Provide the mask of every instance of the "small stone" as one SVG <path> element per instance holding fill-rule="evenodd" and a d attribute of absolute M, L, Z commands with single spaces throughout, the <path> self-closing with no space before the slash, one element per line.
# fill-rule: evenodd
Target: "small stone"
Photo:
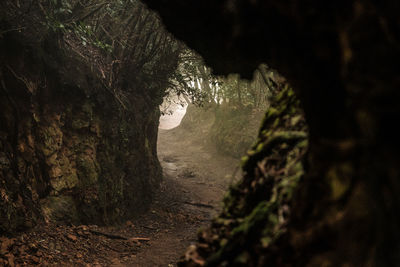
<path fill-rule="evenodd" d="M 76 241 L 77 239 L 77 237 L 75 235 L 69 234 L 68 233 L 67 238 L 73 241 Z"/>
<path fill-rule="evenodd" d="M 31 258 L 34 263 L 40 263 L 40 259 L 38 257 L 34 256 L 31 257 Z"/>
<path fill-rule="evenodd" d="M 85 225 L 81 225 L 76 228 L 80 229 L 84 231 L 88 231 L 89 229 L 89 227 Z"/>

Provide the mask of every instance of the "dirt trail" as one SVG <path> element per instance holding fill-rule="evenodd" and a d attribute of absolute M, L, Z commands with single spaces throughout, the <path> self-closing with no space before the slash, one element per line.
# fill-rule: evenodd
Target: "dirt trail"
<path fill-rule="evenodd" d="M 220 209 L 223 196 L 232 179 L 231 175 L 239 162 L 235 159 L 217 155 L 211 146 L 204 146 L 204 140 L 198 132 L 194 138 L 190 133 L 177 129 L 171 130 L 159 130 L 158 155 L 163 168 L 164 179 L 148 212 L 133 221 L 127 221 L 123 225 L 110 227 L 101 227 L 94 225 L 44 225 L 14 238 L 0 237 L 0 266 L 97 266 L 130 266 L 147 267 L 163 266 L 167 267 L 174 266 L 190 244 L 196 241 L 198 228 L 207 225 Z"/>
<path fill-rule="evenodd" d="M 151 211 L 153 215 L 158 214 L 159 218 L 153 218 L 149 223 L 158 223 L 158 231 L 151 234 L 151 238 L 146 247 L 141 248 L 133 259 L 129 262 L 130 266 L 175 266 L 175 262 L 183 255 L 186 249 L 191 243 L 196 241 L 198 228 L 207 225 L 220 209 L 222 199 L 232 179 L 232 174 L 238 163 L 235 159 L 218 155 L 212 148 L 203 144 L 204 140 L 200 137 L 191 138 L 187 133 L 184 138 L 179 129 L 173 130 L 159 130 L 158 155 L 164 171 L 164 180 L 160 193 L 156 198 Z"/>

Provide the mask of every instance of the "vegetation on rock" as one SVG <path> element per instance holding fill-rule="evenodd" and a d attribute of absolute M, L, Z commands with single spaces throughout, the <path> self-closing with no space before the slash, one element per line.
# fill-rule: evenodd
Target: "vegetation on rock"
<path fill-rule="evenodd" d="M 287 221 L 292 210 L 291 204 L 299 182 L 303 178 L 304 172 L 303 162 L 307 147 L 307 130 L 304 115 L 301 109 L 292 89 L 288 85 L 280 88 L 278 93 L 271 99 L 271 105 L 263 121 L 257 141 L 242 159 L 243 179 L 238 183 L 230 188 L 224 200 L 224 207 L 222 213 L 214 220 L 210 228 L 199 233 L 199 243 L 187 253 L 185 261 L 180 264 L 181 266 L 202 265 L 206 263 L 211 266 L 265 266 L 269 260 L 268 249 L 285 236 Z"/>
<path fill-rule="evenodd" d="M 219 76 L 213 75 L 211 69 L 205 65 L 201 57 L 194 52 L 186 48 L 180 61 L 175 81 L 175 86 L 164 99 L 161 109 L 164 114 L 172 114 L 171 103 L 175 104 L 188 105 L 186 114 L 182 122 L 183 128 L 192 129 L 198 125 L 208 124 L 199 134 L 206 135 L 205 139 L 213 144 L 221 153 L 240 158 L 256 140 L 256 131 L 265 110 L 269 105 L 269 98 L 271 94 L 285 79 L 269 68 L 264 64 L 257 69 L 251 82 L 241 79 L 239 75 Z"/>
<path fill-rule="evenodd" d="M 17 1 L 3 0 L 0 4 L 0 204 L 0 234 L 5 235 L 29 228 L 42 221 L 70 223 L 111 223 L 132 216 L 146 207 L 161 179 L 161 169 L 157 157 L 156 146 L 159 106 L 167 93 L 179 97 L 184 94 L 186 102 L 201 103 L 215 114 L 212 139 L 223 152 L 238 154 L 250 141 L 230 132 L 236 132 L 250 124 L 243 118 L 255 110 L 267 109 L 258 138 L 243 160 L 244 178 L 229 190 L 222 212 L 209 228 L 200 233 L 199 243 L 188 252 L 181 266 L 397 266 L 400 260 L 400 217 L 398 139 L 393 127 L 400 116 L 398 65 L 400 58 L 399 1 L 341 0 L 331 2 L 311 1 L 250 1 L 144 0 L 149 6 L 158 10 L 169 30 L 202 55 L 213 71 L 193 52 L 166 32 L 157 15 L 137 0 L 102 1 L 58 0 Z M 0 263 L 13 264 L 13 239 L 2 238 Z M 262 63 L 266 63 L 284 75 L 293 89 L 275 80 Z M 235 76 L 219 77 L 233 72 L 249 79 L 257 68 L 255 83 L 242 82 Z"/>
<path fill-rule="evenodd" d="M 2 1 L 0 5 L 0 105 L 2 109 L 0 117 L 0 234 L 7 234 L 31 227 L 42 220 L 69 223 L 113 223 L 141 212 L 151 200 L 154 189 L 158 187 L 161 179 L 161 170 L 157 157 L 156 146 L 159 111 L 158 107 L 177 65 L 180 45 L 163 28 L 155 13 L 149 11 L 138 1 L 64 1 L 42 0 L 38 1 Z"/>

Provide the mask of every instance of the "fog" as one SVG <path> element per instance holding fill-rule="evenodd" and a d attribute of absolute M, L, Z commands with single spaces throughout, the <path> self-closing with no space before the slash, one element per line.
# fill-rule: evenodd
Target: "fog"
<path fill-rule="evenodd" d="M 177 104 L 176 104 L 171 108 L 172 114 L 167 114 L 163 115 L 160 117 L 160 121 L 159 128 L 162 129 L 167 130 L 172 129 L 180 125 L 181 122 L 186 113 L 187 105 L 182 106 Z"/>

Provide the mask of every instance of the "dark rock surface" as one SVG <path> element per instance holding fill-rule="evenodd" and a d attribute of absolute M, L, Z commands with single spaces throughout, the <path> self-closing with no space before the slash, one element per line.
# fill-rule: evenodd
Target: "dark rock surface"
<path fill-rule="evenodd" d="M 50 222 L 99 224 L 112 223 L 128 218 L 145 210 L 161 180 L 161 168 L 157 158 L 156 148 L 159 113 L 158 105 L 162 102 L 162 93 L 165 88 L 161 86 L 147 86 L 144 91 L 137 73 L 116 77 L 117 83 L 125 85 L 124 104 L 118 97 L 117 88 L 109 89 L 97 71 L 105 67 L 101 64 L 108 57 L 89 46 L 84 47 L 70 35 L 46 29 L 36 17 L 40 14 L 36 5 L 28 6 L 26 2 L 17 10 L 13 1 L 6 1 L 1 4 L 0 38 L 0 234 L 8 234 L 27 229 L 44 220 Z M 171 60 L 172 71 L 175 63 Z"/>
<path fill-rule="evenodd" d="M 394 126 L 400 115 L 398 66 L 400 59 L 400 25 L 397 15 L 400 9 L 398 1 L 387 1 L 381 2 L 364 0 L 324 2 L 314 0 L 310 1 L 243 1 L 220 1 L 146 0 L 149 6 L 159 11 L 169 30 L 199 52 L 216 73 L 238 72 L 247 78 L 262 61 L 276 69 L 287 78 L 301 101 L 309 128 L 309 149 L 304 161 L 305 173 L 298 185 L 298 189 L 292 201 L 292 210 L 285 232 L 285 237 L 269 244 L 266 249 L 269 256 L 265 258 L 266 252 L 256 252 L 254 257 L 237 264 L 247 266 L 301 266 L 393 266 L 398 264 L 400 247 L 399 214 L 400 202 L 397 196 L 400 191 L 399 180 L 400 169 L 398 153 L 399 141 Z M 208 255 L 210 264 L 221 256 L 212 251 Z M 241 248 L 244 252 L 248 243 L 241 243 Z M 260 132 L 270 130 L 263 127 Z M 266 158 L 256 159 L 261 162 Z"/>

